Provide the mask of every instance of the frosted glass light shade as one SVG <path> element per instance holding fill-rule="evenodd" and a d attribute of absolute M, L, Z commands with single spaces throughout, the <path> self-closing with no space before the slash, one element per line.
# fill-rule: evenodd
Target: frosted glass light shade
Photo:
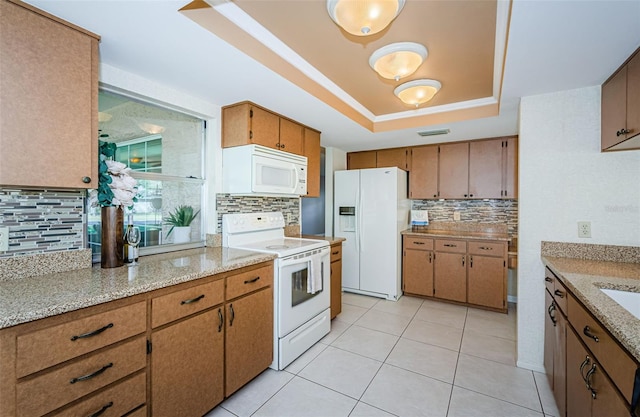
<path fill-rule="evenodd" d="M 327 0 L 327 10 L 333 21 L 340 26 L 347 32 L 353 35 L 360 36 L 372 35 L 381 31 L 386 28 L 399 13 L 404 6 L 405 0 Z"/>
<path fill-rule="evenodd" d="M 421 79 L 408 82 L 400 85 L 394 90 L 394 94 L 402 101 L 406 104 L 417 107 L 431 100 L 440 89 L 441 87 L 441 83 L 435 80 L 427 79 Z"/>
<path fill-rule="evenodd" d="M 397 81 L 402 78 L 413 74 L 424 61 L 428 54 L 426 47 L 420 44 L 411 42 L 400 42 L 387 45 L 375 51 L 371 56 L 369 60 L 370 66 L 382 77 L 388 79 L 394 79 Z"/>

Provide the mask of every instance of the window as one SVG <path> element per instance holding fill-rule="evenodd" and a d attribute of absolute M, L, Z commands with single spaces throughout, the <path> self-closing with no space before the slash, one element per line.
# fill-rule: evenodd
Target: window
<path fill-rule="evenodd" d="M 115 159 L 129 166 L 132 170 L 132 175 L 138 182 L 138 199 L 132 210 L 125 210 L 125 228 L 129 215 L 133 215 L 133 223 L 142 230 L 141 255 L 191 247 L 202 246 L 204 241 L 203 180 L 204 165 L 203 156 L 205 125 L 203 120 L 193 116 L 109 92 L 99 91 L 99 118 L 100 140 L 116 143 L 117 149 Z M 164 219 L 180 205 L 192 206 L 199 213 L 191 224 L 190 238 L 188 243 L 174 243 L 175 234 L 171 232 L 171 225 L 166 225 Z M 95 262 L 100 258 L 100 207 L 88 207 L 88 238 Z"/>

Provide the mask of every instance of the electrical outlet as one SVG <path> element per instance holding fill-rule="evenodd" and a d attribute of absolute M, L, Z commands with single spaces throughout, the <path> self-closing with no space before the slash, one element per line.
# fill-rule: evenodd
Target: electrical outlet
<path fill-rule="evenodd" d="M 8 251 L 9 235 L 9 228 L 7 227 L 0 227 L 0 252 L 3 251 Z"/>
<path fill-rule="evenodd" d="M 454 221 L 459 221 L 461 220 L 461 216 L 459 211 L 454 211 L 453 217 Z"/>
<path fill-rule="evenodd" d="M 582 221 L 578 222 L 578 237 L 581 238 L 591 238 L 591 226 L 590 222 L 586 221 Z"/>

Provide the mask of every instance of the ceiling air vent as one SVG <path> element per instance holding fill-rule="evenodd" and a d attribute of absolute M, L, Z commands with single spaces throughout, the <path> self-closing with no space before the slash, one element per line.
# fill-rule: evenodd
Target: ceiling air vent
<path fill-rule="evenodd" d="M 423 137 L 428 136 L 442 135 L 450 133 L 450 129 L 436 129 L 438 130 L 421 131 L 417 132 L 418 134 L 419 135 Z"/>

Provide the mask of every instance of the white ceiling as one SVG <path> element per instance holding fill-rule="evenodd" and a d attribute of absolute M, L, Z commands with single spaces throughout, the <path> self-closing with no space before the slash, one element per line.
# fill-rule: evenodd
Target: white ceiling
<path fill-rule="evenodd" d="M 102 62 L 220 105 L 249 100 L 322 131 L 322 145 L 336 147 L 348 151 L 403 146 L 515 134 L 517 130 L 517 109 L 520 97 L 601 84 L 640 44 L 640 0 L 611 1 L 581 0 L 515 0 L 513 4 L 505 67 L 500 116 L 437 126 L 377 133 L 372 133 L 197 25 L 177 11 L 189 0 L 26 0 L 31 4 L 100 35 L 100 57 Z M 415 132 L 442 127 L 451 128 L 451 135 L 422 138 Z"/>

